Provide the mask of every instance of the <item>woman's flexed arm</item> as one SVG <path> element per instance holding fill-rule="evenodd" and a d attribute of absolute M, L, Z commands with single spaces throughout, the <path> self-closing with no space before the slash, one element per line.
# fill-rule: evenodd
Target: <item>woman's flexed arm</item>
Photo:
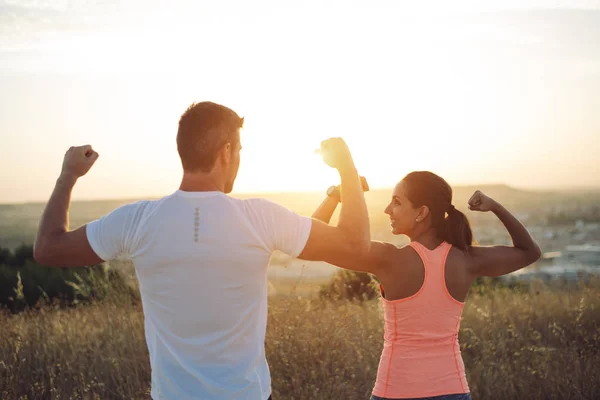
<path fill-rule="evenodd" d="M 312 216 L 312 218 L 323 222 L 329 224 L 332 216 L 336 209 L 339 202 L 338 198 L 331 196 L 327 196 L 315 211 Z"/>
<path fill-rule="evenodd" d="M 341 192 L 340 185 L 329 187 L 327 192 L 327 196 L 315 211 L 312 216 L 313 220 L 314 219 L 320 220 L 328 225 L 338 205 L 341 201 Z M 363 191 L 369 191 L 369 186 L 366 180 L 363 176 L 359 176 Z"/>
<path fill-rule="evenodd" d="M 538 260 L 541 255 L 541 250 L 523 224 L 499 203 L 477 190 L 469 201 L 469 209 L 475 211 L 486 212 L 490 211 L 494 213 L 506 228 L 513 242 L 513 246 L 496 246 L 484 247 L 474 246 L 470 249 L 469 266 L 471 273 L 477 276 L 490 276 L 495 277 L 509 273 L 527 266 Z"/>

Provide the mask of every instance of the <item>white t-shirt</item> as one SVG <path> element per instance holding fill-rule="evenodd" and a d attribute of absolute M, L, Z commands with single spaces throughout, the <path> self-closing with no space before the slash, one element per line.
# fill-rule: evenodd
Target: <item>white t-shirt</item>
<path fill-rule="evenodd" d="M 145 317 L 145 331 L 152 372 L 152 386 L 151 395 L 154 400 L 219 399 L 267 399 L 271 393 L 271 381 L 264 348 L 267 318 L 267 267 L 272 251 L 279 250 L 295 258 L 304 249 L 311 229 L 311 219 L 300 216 L 284 207 L 263 199 L 234 199 L 221 192 L 177 192 L 158 201 L 144 201 L 126 205 L 87 225 L 87 235 L 90 245 L 99 257 L 107 261 L 121 254 L 129 255 L 133 261 L 139 282 Z"/>

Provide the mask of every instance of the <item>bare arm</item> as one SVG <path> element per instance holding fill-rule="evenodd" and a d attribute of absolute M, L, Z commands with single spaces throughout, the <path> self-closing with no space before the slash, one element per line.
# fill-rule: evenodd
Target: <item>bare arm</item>
<path fill-rule="evenodd" d="M 330 223 L 331 218 L 337 207 L 339 202 L 338 198 L 331 196 L 327 196 L 315 211 L 312 216 L 312 218 L 321 221 L 326 224 Z"/>
<path fill-rule="evenodd" d="M 541 250 L 533 238 L 522 223 L 500 204 L 477 190 L 469 201 L 469 209 L 476 211 L 490 211 L 494 213 L 506 228 L 513 242 L 513 246 L 501 246 L 481 247 L 475 246 L 471 248 L 469 257 L 470 263 L 469 268 L 472 274 L 476 276 L 486 276 L 497 277 L 517 270 L 526 267 L 539 259 L 541 255 Z"/>
<path fill-rule="evenodd" d="M 371 241 L 370 250 L 364 254 L 351 252 L 331 252 L 325 255 L 324 261 L 342 268 L 350 270 L 366 272 L 376 274 L 380 273 L 385 264 L 385 260 L 389 258 L 390 253 L 398 248 L 395 245 L 387 243 L 375 241 Z M 313 219 L 320 221 L 326 224 L 330 221 L 331 217 L 337 206 L 338 200 L 334 197 L 328 196 L 321 204 L 312 216 Z M 316 231 L 329 229 L 318 225 L 314 226 L 318 221 L 313 221 L 313 229 Z M 327 233 L 324 232 L 316 235 L 324 235 Z"/>
<path fill-rule="evenodd" d="M 62 172 L 56 183 L 54 190 L 45 209 L 40 222 L 34 245 L 34 259 L 41 264 L 51 266 L 80 266 L 100 263 L 103 261 L 95 253 L 88 242 L 84 226 L 69 232 L 69 210 L 72 191 L 78 178 L 86 173 L 98 157 L 98 154 L 93 151 L 90 146 L 72 147 L 66 154 Z"/>
<path fill-rule="evenodd" d="M 338 223 L 334 228 L 320 221 L 314 220 L 306 246 L 299 256 L 300 259 L 324 261 L 336 254 L 364 255 L 369 251 L 371 243 L 370 238 L 369 218 L 363 192 L 357 171 L 349 151 L 342 139 L 336 138 L 322 143 L 323 157 L 328 164 L 339 170 L 341 181 L 341 196 L 344 200 L 342 206 Z"/>
<path fill-rule="evenodd" d="M 369 251 L 370 245 L 370 224 L 366 202 L 364 196 L 362 183 L 353 163 L 347 171 L 340 171 L 341 181 L 341 198 L 343 200 L 338 225 L 338 227 L 351 235 L 353 244 L 359 246 L 361 250 Z"/>
<path fill-rule="evenodd" d="M 385 271 L 387 266 L 391 265 L 391 262 L 398 249 L 394 244 L 377 241 L 371 241 L 369 251 L 361 253 L 349 252 L 331 252 L 325 256 L 323 261 L 344 269 L 355 271 L 372 273 L 380 278 Z"/>
<path fill-rule="evenodd" d="M 319 220 L 329 225 L 330 220 L 338 205 L 341 201 L 340 185 L 334 187 L 336 188 L 332 192 L 328 192 L 328 195 L 319 206 L 313 214 L 311 218 Z M 361 183 L 362 191 L 369 191 L 369 186 L 367 181 L 365 177 L 361 176 L 359 178 Z"/>

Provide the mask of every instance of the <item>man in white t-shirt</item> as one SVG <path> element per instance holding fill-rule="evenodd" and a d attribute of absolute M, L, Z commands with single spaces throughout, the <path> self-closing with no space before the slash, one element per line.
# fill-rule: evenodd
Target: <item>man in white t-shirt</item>
<path fill-rule="evenodd" d="M 183 168 L 183 177 L 178 191 L 156 201 L 142 201 L 120 207 L 104 217 L 72 231 L 68 228 L 68 212 L 72 190 L 79 177 L 84 176 L 99 157 L 91 146 L 72 147 L 65 155 L 61 174 L 41 219 L 34 250 L 35 259 L 43 265 L 64 267 L 97 264 L 125 253 L 133 260 L 142 298 L 145 320 L 145 332 L 152 371 L 152 399 L 247 399 L 266 400 L 271 396 L 271 381 L 264 348 L 267 317 L 267 265 L 272 252 L 277 250 L 302 259 L 335 262 L 338 257 L 363 256 L 370 248 L 369 221 L 361 185 L 350 153 L 343 139 L 335 138 L 324 141 L 320 148 L 325 162 L 340 172 L 343 203 L 338 225 L 332 226 L 297 214 L 279 205 L 260 198 L 243 200 L 230 197 L 240 162 L 240 130 L 244 121 L 232 109 L 210 102 L 202 102 L 191 105 L 180 118 L 177 145 Z"/>

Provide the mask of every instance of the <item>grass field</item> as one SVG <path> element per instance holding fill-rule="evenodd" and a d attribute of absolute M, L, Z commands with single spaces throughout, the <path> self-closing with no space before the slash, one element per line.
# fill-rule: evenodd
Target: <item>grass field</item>
<path fill-rule="evenodd" d="M 600 285 L 570 291 L 543 289 L 520 293 L 498 289 L 471 296 L 465 308 L 460 334 L 460 341 L 473 398 L 478 399 L 595 399 L 600 391 Z M 140 305 L 111 301 L 69 309 L 44 308 L 16 315 L 0 314 L 0 395 L 1 399 L 141 399 L 149 397 L 150 372 L 143 332 L 143 315 Z M 329 302 L 316 298 L 288 295 L 271 296 L 266 345 L 273 381 L 274 399 L 368 399 L 374 381 L 382 344 L 382 321 L 378 301 L 362 302 Z M 283 287 L 274 286 L 279 292 L 309 289 L 296 287 L 290 281 Z"/>
<path fill-rule="evenodd" d="M 494 289 L 471 295 L 465 308 L 460 334 L 461 345 L 473 399 L 600 399 L 600 284 L 596 283 L 590 287 L 569 290 L 542 288 L 519 293 L 501 289 Z M 15 315 L 0 310 L 0 399 L 149 399 L 150 370 L 144 336 L 141 305 L 111 298 L 95 304 L 63 309 L 47 306 Z M 383 323 L 378 301 L 356 302 L 342 301 L 332 302 L 319 299 L 316 293 L 332 274 L 317 264 L 298 264 L 281 255 L 276 255 L 269 271 L 270 286 L 269 313 L 266 347 L 273 380 L 274 400 L 327 399 L 368 399 L 374 382 L 382 345 Z M 24 243 L 32 242 L 43 207 L 42 203 L 17 205 L 0 205 L 0 246 L 12 248 Z M 389 189 L 368 193 L 373 238 L 399 244 L 403 238 L 390 236 L 388 219 L 382 211 L 389 198 Z M 74 202 L 71 212 L 71 223 L 74 227 L 99 217 L 128 201 Z M 305 215 L 310 215 L 322 199 L 322 194 L 271 194 L 269 198 Z M 493 196 L 512 199 L 507 203 L 526 213 L 539 202 L 539 194 L 513 190 L 500 186 L 485 189 Z M 475 227 L 496 227 L 499 223 L 490 215 L 469 213 Z M 455 204 L 464 204 L 474 188 L 466 187 L 455 191 Z M 131 264 L 124 262 L 115 266 L 135 285 L 135 278 Z M 557 196 L 558 202 L 571 195 Z M 586 195 L 586 201 L 597 201 Z"/>

